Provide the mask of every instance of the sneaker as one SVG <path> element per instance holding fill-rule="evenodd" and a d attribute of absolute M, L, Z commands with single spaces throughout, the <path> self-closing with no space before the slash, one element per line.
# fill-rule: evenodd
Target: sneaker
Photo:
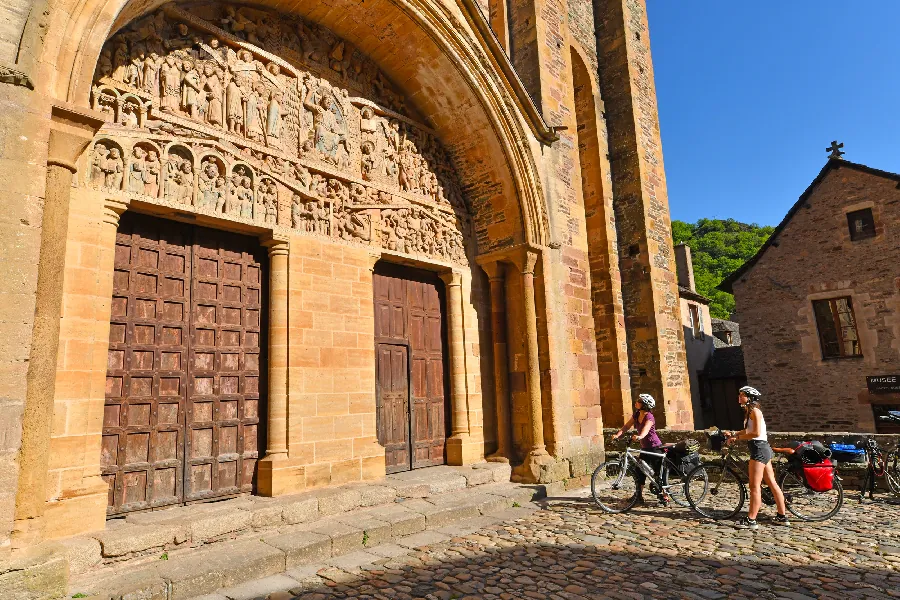
<path fill-rule="evenodd" d="M 777 514 L 771 521 L 773 525 L 786 526 L 790 526 L 790 522 L 787 516 L 781 514 Z"/>
<path fill-rule="evenodd" d="M 642 506 L 646 505 L 646 502 L 642 496 L 638 496 L 635 503 L 635 506 Z"/>
<path fill-rule="evenodd" d="M 735 526 L 739 529 L 745 529 L 756 530 L 760 527 L 755 519 L 752 520 L 745 516 L 741 518 Z"/>
<path fill-rule="evenodd" d="M 669 500 L 668 496 L 664 495 L 659 495 L 658 498 L 658 505 L 661 507 L 668 507 L 669 505 Z"/>

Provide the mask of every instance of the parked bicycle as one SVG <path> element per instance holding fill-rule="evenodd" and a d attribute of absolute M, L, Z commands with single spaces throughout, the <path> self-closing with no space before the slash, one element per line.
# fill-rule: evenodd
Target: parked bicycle
<path fill-rule="evenodd" d="M 884 477 L 888 489 L 896 496 L 900 496 L 900 441 L 897 447 L 886 452 L 881 450 L 874 438 L 869 438 L 859 445 L 865 450 L 867 467 L 859 495 L 859 501 L 863 502 L 868 491 L 870 501 L 875 499 L 874 495 L 877 477 Z M 900 424 L 900 411 L 891 411 L 886 415 L 881 415 L 881 419 L 887 421 Z"/>
<path fill-rule="evenodd" d="M 748 472 L 747 461 L 738 457 L 736 445 L 726 445 L 727 436 L 717 429 L 715 433 L 708 433 L 712 449 L 721 452 L 721 461 L 703 462 L 693 470 L 702 473 L 707 482 L 695 488 L 693 484 L 695 476 L 693 472 L 687 474 L 685 493 L 690 506 L 700 515 L 717 520 L 734 518 L 740 512 L 747 498 Z M 787 509 L 798 518 L 807 521 L 820 521 L 829 519 L 837 513 L 843 504 L 843 490 L 838 477 L 834 474 L 830 490 L 817 492 L 807 482 L 802 467 L 783 459 L 773 464 L 778 484 L 784 493 Z M 762 501 L 769 506 L 776 504 L 770 489 L 764 486 L 762 490 Z"/>
<path fill-rule="evenodd" d="M 686 497 L 687 478 L 686 473 L 690 471 L 698 481 L 695 485 L 695 491 L 705 486 L 706 480 L 705 471 L 693 468 L 699 463 L 699 456 L 686 447 L 680 452 L 678 447 L 686 444 L 673 444 L 662 446 L 662 452 L 652 452 L 632 447 L 631 443 L 623 438 L 624 448 L 617 459 L 601 463 L 595 470 L 591 479 L 591 489 L 594 502 L 603 510 L 610 513 L 623 513 L 631 509 L 638 501 L 638 468 L 646 477 L 646 482 L 652 494 L 666 494 L 679 506 L 690 507 Z M 661 465 L 659 473 L 655 473 L 653 468 L 641 456 L 661 458 Z"/>

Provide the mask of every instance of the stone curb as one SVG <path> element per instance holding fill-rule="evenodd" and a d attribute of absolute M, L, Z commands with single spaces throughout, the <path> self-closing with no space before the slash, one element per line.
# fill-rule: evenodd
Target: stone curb
<path fill-rule="evenodd" d="M 335 517 L 321 518 L 314 522 L 288 526 L 263 534 L 252 532 L 242 538 L 198 548 L 179 549 L 168 553 L 164 562 L 158 558 L 135 561 L 133 565 L 122 563 L 73 580 L 68 593 L 80 593 L 103 600 L 181 600 L 213 593 L 218 590 L 355 553 L 413 535 L 429 533 L 452 525 L 464 527 L 467 521 L 475 522 L 487 515 L 506 514 L 512 507 L 548 496 L 547 486 L 494 483 L 479 486 L 475 489 L 425 499 L 412 499 L 386 505 L 366 508 Z"/>

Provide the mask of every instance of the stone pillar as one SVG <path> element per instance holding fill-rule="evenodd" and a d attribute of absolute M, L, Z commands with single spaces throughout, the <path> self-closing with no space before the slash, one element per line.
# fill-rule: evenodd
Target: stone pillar
<path fill-rule="evenodd" d="M 490 462 L 508 462 L 512 456 L 511 435 L 511 411 L 509 393 L 508 354 L 506 324 L 505 275 L 503 262 L 491 262 L 481 266 L 488 275 L 490 284 L 491 318 L 491 328 L 496 419 L 497 425 L 497 440 L 498 446 L 496 452 L 487 458 Z"/>
<path fill-rule="evenodd" d="M 269 303 L 268 348 L 267 432 L 266 455 L 261 462 L 258 487 L 263 495 L 274 495 L 272 477 L 273 473 L 272 464 L 286 460 L 288 456 L 288 310 L 289 243 L 287 237 L 275 236 L 262 242 L 267 247 L 270 260 L 269 269 Z M 268 463 L 265 468 L 262 463 Z"/>
<path fill-rule="evenodd" d="M 104 121 L 91 111 L 55 104 L 51 109 L 51 122 L 48 149 L 46 189 L 43 208 L 34 323 L 27 376 L 26 402 L 24 407 L 22 440 L 19 455 L 19 473 L 13 541 L 15 547 L 29 546 L 42 540 L 43 534 L 43 517 L 46 500 L 46 482 L 54 400 L 69 211 L 70 193 L 77 161 Z"/>
<path fill-rule="evenodd" d="M 673 429 L 693 428 L 693 419 L 684 339 L 680 316 L 675 263 L 647 19 L 646 0 L 595 0 L 600 86 L 606 109 L 615 214 L 622 280 L 622 292 L 632 389 L 635 394 L 646 392 L 656 397 L 658 425 Z"/>
<path fill-rule="evenodd" d="M 514 480 L 525 482 L 536 482 L 541 480 L 541 472 L 554 463 L 546 449 L 544 435 L 543 413 L 537 321 L 537 310 L 534 279 L 535 269 L 539 256 L 537 251 L 526 249 L 517 258 L 516 263 L 522 278 L 524 324 L 525 328 L 525 346 L 527 365 L 526 379 L 530 403 L 531 437 L 531 448 L 523 463 L 514 472 Z"/>
<path fill-rule="evenodd" d="M 448 463 L 454 465 L 469 464 L 480 460 L 480 446 L 474 443 L 470 434 L 466 375 L 464 319 L 462 309 L 462 275 L 458 272 L 453 271 L 440 274 L 446 288 L 448 342 L 449 348 L 449 371 L 451 394 L 451 436 L 447 441 L 447 451 Z"/>

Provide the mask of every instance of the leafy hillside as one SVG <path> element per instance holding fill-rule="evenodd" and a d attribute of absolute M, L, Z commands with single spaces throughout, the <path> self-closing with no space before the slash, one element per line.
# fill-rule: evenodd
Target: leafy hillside
<path fill-rule="evenodd" d="M 696 223 L 686 223 L 678 220 L 672 222 L 674 244 L 686 243 L 691 248 L 696 287 L 699 293 L 711 299 L 710 310 L 712 317 L 728 319 L 735 306 L 733 295 L 715 289 L 716 285 L 754 255 L 775 229 L 771 226 L 764 227 L 754 224 L 745 224 L 734 220 L 701 219 Z"/>

